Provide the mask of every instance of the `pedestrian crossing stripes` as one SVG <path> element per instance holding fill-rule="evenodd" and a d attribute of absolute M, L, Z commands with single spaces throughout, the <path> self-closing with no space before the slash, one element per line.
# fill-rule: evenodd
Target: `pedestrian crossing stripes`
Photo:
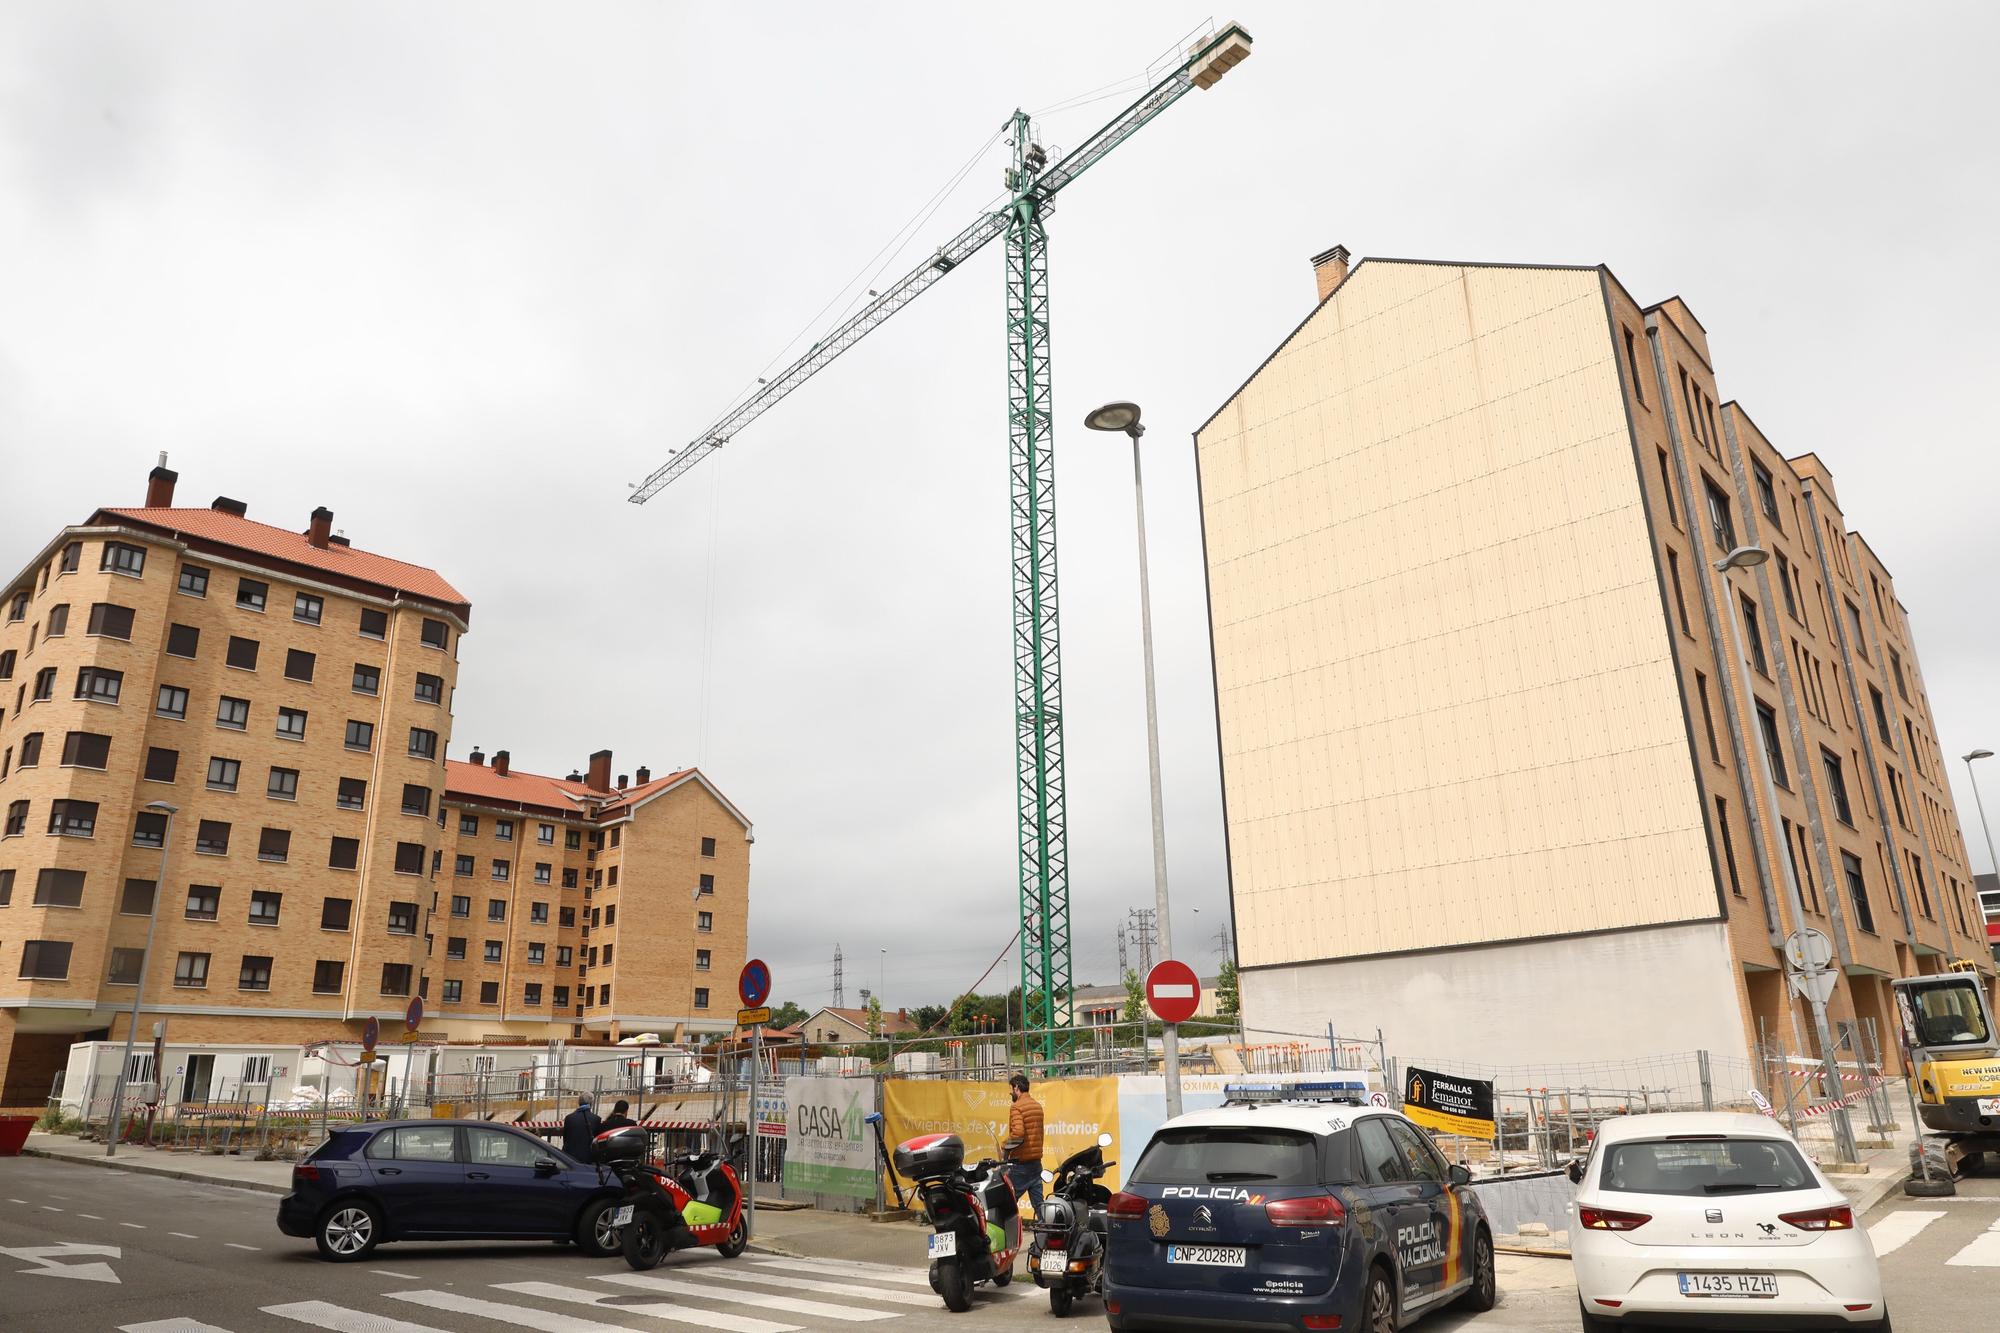
<path fill-rule="evenodd" d="M 1878 1258 L 1894 1252 L 1914 1239 L 1933 1222 L 1947 1215 L 1944 1210 L 1900 1210 L 1892 1213 L 1868 1229 L 1868 1235 Z"/>
<path fill-rule="evenodd" d="M 2000 1267 L 2000 1221 L 1996 1221 L 1989 1228 L 1946 1261 L 1948 1266 L 1975 1267 Z"/>

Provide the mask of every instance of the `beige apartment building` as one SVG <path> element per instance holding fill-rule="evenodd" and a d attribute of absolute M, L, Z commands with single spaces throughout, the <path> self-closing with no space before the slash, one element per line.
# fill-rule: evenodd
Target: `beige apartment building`
<path fill-rule="evenodd" d="M 176 474 L 161 466 L 150 474 L 144 506 L 102 509 L 56 535 L 0 593 L 0 1099 L 0 1105 L 38 1105 L 78 1039 L 123 1039 L 156 896 L 159 910 L 141 1023 L 166 1018 L 175 1041 L 300 1043 L 355 1039 L 370 1016 L 397 1032 L 411 998 L 425 999 L 427 1036 L 583 1036 L 701 1021 L 701 961 L 743 956 L 749 825 L 695 773 L 614 785 L 606 751 L 573 783 L 537 779 L 517 798 L 505 768 L 445 763 L 468 600 L 434 571 L 354 548 L 319 508 L 300 531 L 251 520 L 243 503 L 222 497 L 206 508 L 175 507 Z M 474 932 L 452 913 L 462 896 L 478 901 L 478 956 L 446 959 L 447 941 Z M 482 866 L 477 878 L 453 873 L 466 855 Z M 500 846 L 499 824 L 512 821 L 518 841 Z M 692 943 L 708 921 L 717 943 Z"/>
<path fill-rule="evenodd" d="M 1706 331 L 1680 298 L 1642 307 L 1606 268 L 1366 260 L 1352 267 L 1339 246 L 1316 259 L 1320 303 L 1196 435 L 1233 903 L 1246 1023 L 1253 1034 L 1315 1033 L 1328 1021 L 1382 1027 L 1393 1050 L 1505 1067 L 1699 1050 L 1745 1059 L 1762 1030 L 1797 1048 L 1806 1010 L 1787 995 L 1780 945 L 1797 923 L 1829 935 L 1841 977 L 1830 1006 L 1833 1019 L 1873 1018 L 1887 1038 L 1888 980 L 1969 959 L 1992 968 L 1911 627 L 1886 564 L 1849 524 L 1828 469 L 1813 452 L 1783 453 L 1719 387 Z M 1712 562 L 1750 543 L 1770 552 L 1768 564 L 1722 575 Z M 1726 616 L 1739 618 L 1750 663 L 1736 663 Z M 1760 755 L 1776 777 L 1777 817 L 1762 796 Z M 1802 924 L 1788 907 L 1787 861 L 1805 904 Z"/>

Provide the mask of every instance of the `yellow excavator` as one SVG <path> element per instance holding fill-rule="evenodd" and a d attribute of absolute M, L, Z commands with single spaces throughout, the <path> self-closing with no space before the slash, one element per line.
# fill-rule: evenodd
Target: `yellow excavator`
<path fill-rule="evenodd" d="M 1961 960 L 1944 973 L 1893 980 L 1900 1037 L 1915 1073 L 1919 1115 L 1927 1132 L 1912 1150 L 1912 1178 L 1906 1187 L 1910 1193 L 1943 1195 L 1955 1192 L 1951 1183 L 1983 1154 L 2000 1154 L 2000 1042 L 1980 976 L 1971 961 Z"/>

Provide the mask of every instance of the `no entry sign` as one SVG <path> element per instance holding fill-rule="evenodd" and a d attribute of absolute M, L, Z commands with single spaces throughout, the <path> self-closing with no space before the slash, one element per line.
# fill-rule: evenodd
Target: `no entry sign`
<path fill-rule="evenodd" d="M 1177 1024 L 1191 1018 L 1199 1007 L 1201 990 L 1199 981 L 1193 970 L 1184 963 L 1169 959 L 1158 963 L 1148 974 L 1145 985 L 1147 1001 L 1154 1014 L 1164 1022 Z"/>

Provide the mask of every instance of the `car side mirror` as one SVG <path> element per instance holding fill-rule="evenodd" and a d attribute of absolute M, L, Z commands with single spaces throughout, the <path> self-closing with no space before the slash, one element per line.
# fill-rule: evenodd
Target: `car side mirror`
<path fill-rule="evenodd" d="M 1468 1186 L 1473 1178 L 1468 1168 L 1461 1164 L 1452 1164 L 1449 1168 L 1448 1175 L 1451 1185 L 1461 1187 Z"/>
<path fill-rule="evenodd" d="M 548 1176 L 558 1173 L 561 1169 L 559 1163 L 552 1159 L 544 1158 L 536 1160 L 534 1170 L 538 1176 Z"/>
<path fill-rule="evenodd" d="M 1584 1163 L 1580 1160 L 1572 1160 L 1566 1165 L 1565 1172 L 1568 1179 L 1573 1183 L 1580 1184 L 1584 1174 Z"/>

